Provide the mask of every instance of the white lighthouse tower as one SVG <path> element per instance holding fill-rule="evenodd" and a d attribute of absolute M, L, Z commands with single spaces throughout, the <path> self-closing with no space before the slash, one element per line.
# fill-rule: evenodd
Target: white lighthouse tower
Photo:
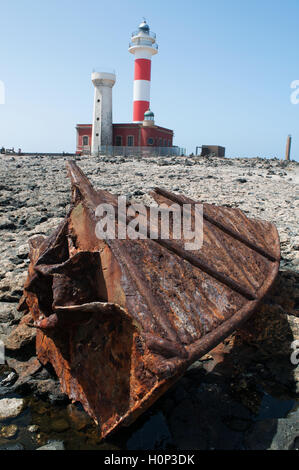
<path fill-rule="evenodd" d="M 149 25 L 144 21 L 139 26 L 138 30 L 132 33 L 131 41 L 129 44 L 129 52 L 135 55 L 134 76 L 133 103 L 133 122 L 143 122 L 144 118 L 144 114 L 150 107 L 150 91 L 151 69 L 151 56 L 158 53 L 158 46 L 156 43 L 156 34 L 150 31 Z"/>
<path fill-rule="evenodd" d="M 112 144 L 113 133 L 112 120 L 112 87 L 115 85 L 116 77 L 114 73 L 98 72 L 94 72 L 92 75 L 92 82 L 95 88 L 94 97 L 93 119 L 92 130 L 92 136 L 91 151 L 93 155 L 97 155 L 102 145 L 103 146 L 111 146 Z"/>

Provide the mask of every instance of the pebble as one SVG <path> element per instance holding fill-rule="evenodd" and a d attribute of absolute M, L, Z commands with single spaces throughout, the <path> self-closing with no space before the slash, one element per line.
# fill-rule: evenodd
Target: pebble
<path fill-rule="evenodd" d="M 13 438 L 17 435 L 18 431 L 18 427 L 16 425 L 12 424 L 11 425 L 5 426 L 3 426 L 0 430 L 0 435 L 2 438 L 9 439 Z"/>
<path fill-rule="evenodd" d="M 49 440 L 46 445 L 40 447 L 35 450 L 39 450 L 59 450 L 63 450 L 65 449 L 63 441 L 53 440 Z"/>
<path fill-rule="evenodd" d="M 25 404 L 25 403 L 24 399 L 20 398 L 2 398 L 4 399 L 0 399 L 0 421 L 17 417 L 19 415 L 20 415 L 24 408 Z"/>
<path fill-rule="evenodd" d="M 37 433 L 39 430 L 39 426 L 37 425 L 31 425 L 28 427 L 28 431 L 31 433 Z"/>
<path fill-rule="evenodd" d="M 298 251 L 299 249 L 299 237 L 296 237 L 292 240 L 291 245 L 292 249 Z"/>

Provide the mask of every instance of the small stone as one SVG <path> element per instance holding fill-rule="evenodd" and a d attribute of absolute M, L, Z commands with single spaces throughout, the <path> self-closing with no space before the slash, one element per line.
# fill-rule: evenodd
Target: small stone
<path fill-rule="evenodd" d="M 293 249 L 297 251 L 299 250 L 299 237 L 296 237 L 292 240 L 291 245 L 292 249 Z"/>
<path fill-rule="evenodd" d="M 247 182 L 247 179 L 243 178 L 238 178 L 233 181 L 235 181 L 240 183 L 243 184 Z"/>
<path fill-rule="evenodd" d="M 144 195 L 144 192 L 138 189 L 136 189 L 133 193 L 134 196 L 140 196 Z"/>
<path fill-rule="evenodd" d="M 37 425 L 31 425 L 28 427 L 28 431 L 31 433 L 35 433 L 39 431 L 39 426 Z"/>
<path fill-rule="evenodd" d="M 20 398 L 21 399 L 15 398 L 2 398 L 4 399 L 0 399 L 0 421 L 8 419 L 18 417 L 16 416 L 20 415 L 24 408 L 25 404 L 24 400 Z"/>
<path fill-rule="evenodd" d="M 15 372 L 10 372 L 4 379 L 0 380 L 1 385 L 4 386 L 8 386 L 12 384 L 12 383 L 16 381 L 18 376 L 17 375 Z"/>
<path fill-rule="evenodd" d="M 283 232 L 282 231 L 279 235 L 280 239 L 280 243 L 283 244 L 287 243 L 289 241 L 289 237 L 287 233 Z"/>
<path fill-rule="evenodd" d="M 2 427 L 0 431 L 0 435 L 2 438 L 9 439 L 13 438 L 17 435 L 18 431 L 18 427 L 16 425 L 12 424 L 11 425 L 5 426 Z"/>
<path fill-rule="evenodd" d="M 298 266 L 299 264 L 299 257 L 297 257 L 293 259 L 292 262 L 293 265 Z"/>
<path fill-rule="evenodd" d="M 43 446 L 36 449 L 37 450 L 65 450 L 63 441 L 53 440 L 49 440 L 46 445 Z"/>
<path fill-rule="evenodd" d="M 18 258 L 23 259 L 24 259 L 28 258 L 29 248 L 28 243 L 21 245 L 18 247 L 17 254 Z"/>
<path fill-rule="evenodd" d="M 7 302 L 1 302 L 0 305 L 0 321 L 1 323 L 8 322 L 14 319 L 14 315 L 13 313 L 15 308 L 14 304 Z"/>
<path fill-rule="evenodd" d="M 10 368 L 14 369 L 18 377 L 17 382 L 16 380 L 15 386 L 18 387 L 28 382 L 32 376 L 33 376 L 42 369 L 42 366 L 35 355 L 26 361 L 19 361 L 13 358 L 7 358 L 7 362 Z"/>

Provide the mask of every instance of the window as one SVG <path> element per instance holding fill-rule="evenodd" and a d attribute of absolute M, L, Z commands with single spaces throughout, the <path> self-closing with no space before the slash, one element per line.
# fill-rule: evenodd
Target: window
<path fill-rule="evenodd" d="M 116 136 L 115 141 L 115 145 L 118 146 L 122 146 L 122 136 L 118 136 L 120 135 Z"/>
<path fill-rule="evenodd" d="M 159 145 L 161 148 L 163 144 L 163 140 L 161 139 L 159 139 Z"/>
<path fill-rule="evenodd" d="M 147 141 L 148 145 L 153 145 L 154 143 L 154 139 L 150 137 L 150 139 L 149 137 Z"/>
<path fill-rule="evenodd" d="M 89 137 L 87 136 L 83 136 L 83 146 L 88 146 L 89 144 Z"/>
<path fill-rule="evenodd" d="M 168 145 L 170 148 L 171 144 L 171 141 L 169 139 L 168 141 Z"/>
<path fill-rule="evenodd" d="M 167 141 L 168 140 L 164 139 L 164 147 L 168 146 L 167 145 Z"/>
<path fill-rule="evenodd" d="M 128 136 L 127 139 L 127 146 L 134 146 L 134 136 Z"/>

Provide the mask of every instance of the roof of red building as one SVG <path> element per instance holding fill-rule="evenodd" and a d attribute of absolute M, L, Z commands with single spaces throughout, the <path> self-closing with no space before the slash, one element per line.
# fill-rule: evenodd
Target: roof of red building
<path fill-rule="evenodd" d="M 113 127 L 118 127 L 135 128 L 142 127 L 142 123 L 113 123 Z M 164 131 L 173 134 L 173 130 L 163 127 L 155 125 L 155 129 L 158 130 Z M 77 123 L 76 128 L 85 127 L 83 128 L 88 128 L 92 127 L 92 124 L 78 124 Z"/>

